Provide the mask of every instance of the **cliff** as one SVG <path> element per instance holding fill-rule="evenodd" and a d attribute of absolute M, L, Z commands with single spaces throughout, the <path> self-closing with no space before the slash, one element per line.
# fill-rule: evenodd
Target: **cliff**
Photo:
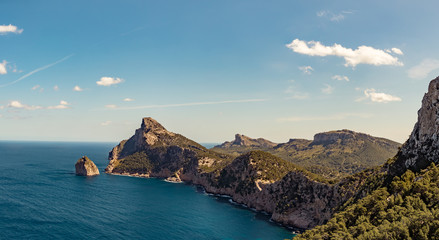
<path fill-rule="evenodd" d="M 398 154 L 396 161 L 390 167 L 390 171 L 395 175 L 399 175 L 403 173 L 408 169 L 415 171 L 418 171 L 427 167 L 432 163 L 438 163 L 439 159 L 439 76 L 437 78 L 431 81 L 428 88 L 428 92 L 424 96 L 422 100 L 422 105 L 418 112 L 418 118 L 413 130 L 408 140 L 404 144 Z"/>

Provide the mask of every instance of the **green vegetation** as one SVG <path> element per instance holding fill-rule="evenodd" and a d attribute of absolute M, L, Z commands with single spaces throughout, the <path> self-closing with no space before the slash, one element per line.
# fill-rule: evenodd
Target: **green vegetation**
<path fill-rule="evenodd" d="M 319 226 L 296 237 L 294 240 L 303 239 L 439 239 L 439 170 L 437 166 L 433 164 L 419 173 L 414 173 L 408 169 L 402 176 L 396 176 L 390 181 L 384 181 L 387 176 L 384 174 L 373 174 L 369 180 L 370 192 L 360 199 L 353 199 L 345 204 L 326 225 Z"/>
<path fill-rule="evenodd" d="M 120 173 L 126 172 L 131 173 L 146 173 L 151 170 L 153 166 L 149 159 L 147 154 L 144 152 L 138 152 L 124 158 L 124 159 L 119 160 L 119 164 L 114 168 L 113 172 Z"/>
<path fill-rule="evenodd" d="M 299 139 L 292 139 L 287 143 L 280 144 L 272 148 L 266 147 L 236 145 L 224 147 L 217 147 L 210 149 L 216 152 L 225 154 L 229 154 L 235 157 L 251 151 L 260 150 L 268 152 L 274 155 L 291 162 L 311 172 L 329 179 L 340 179 L 369 168 L 381 165 L 389 158 L 393 157 L 396 153 L 400 144 L 389 140 L 370 136 L 345 130 L 331 132 L 320 134 L 330 136 L 334 135 L 340 139 L 329 141 L 322 141 L 318 142 L 309 140 Z"/>

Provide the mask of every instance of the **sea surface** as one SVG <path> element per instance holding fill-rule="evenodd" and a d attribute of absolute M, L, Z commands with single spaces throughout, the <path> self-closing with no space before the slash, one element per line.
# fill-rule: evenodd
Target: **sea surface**
<path fill-rule="evenodd" d="M 107 155 L 115 143 L 70 143 L 48 142 L 16 142 L 0 141 L 0 239 L 150 239 L 154 240 L 167 239 L 265 239 L 269 240 L 292 238 L 293 234 L 288 230 L 269 221 L 269 217 L 232 203 L 226 198 L 207 195 L 199 188 L 191 185 L 171 183 L 161 180 L 109 175 L 102 172 L 108 163 Z M 74 163 L 84 155 L 89 157 L 96 163 L 102 175 L 93 177 L 74 176 Z"/>

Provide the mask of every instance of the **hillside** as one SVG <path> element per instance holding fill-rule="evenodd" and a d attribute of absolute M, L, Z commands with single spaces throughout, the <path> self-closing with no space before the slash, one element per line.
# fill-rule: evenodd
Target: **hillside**
<path fill-rule="evenodd" d="M 397 152 L 401 144 L 387 139 L 375 137 L 369 135 L 348 130 L 335 131 L 320 133 L 316 134 L 313 140 L 297 139 L 292 139 L 288 142 L 275 145 L 261 144 L 235 144 L 240 142 L 238 136 L 243 136 L 238 134 L 233 142 L 228 142 L 210 149 L 216 152 L 236 156 L 250 151 L 259 150 L 265 151 L 296 164 L 312 172 L 328 178 L 341 178 L 360 171 L 383 164 L 386 160 L 394 156 Z M 271 142 L 264 139 L 253 139 L 246 137 L 246 143 L 263 142 Z"/>
<path fill-rule="evenodd" d="M 438 103 L 439 91 L 439 77 L 430 82 L 428 90 L 423 99 L 421 108 L 418 112 L 418 120 L 410 136 L 396 156 L 384 164 L 379 171 L 369 176 L 366 182 L 353 197 L 337 210 L 333 218 L 326 224 L 307 231 L 293 239 L 435 239 L 439 239 L 439 170 L 436 165 L 439 161 L 439 141 L 437 137 L 439 133 L 439 107 Z"/>

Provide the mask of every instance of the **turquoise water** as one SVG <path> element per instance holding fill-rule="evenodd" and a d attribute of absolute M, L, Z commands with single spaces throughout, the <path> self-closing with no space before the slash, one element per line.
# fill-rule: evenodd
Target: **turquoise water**
<path fill-rule="evenodd" d="M 83 155 L 90 156 L 102 173 L 107 163 L 107 154 L 115 143 L 64 143 L 42 142 L 0 142 L 0 239 L 148 239 L 280 239 L 290 238 L 293 236 L 288 230 L 268 221 L 268 217 L 260 213 L 256 213 L 238 205 L 230 204 L 228 199 L 203 194 L 202 190 L 194 186 L 170 183 L 156 179 L 146 179 L 102 174 L 96 177 L 82 177 L 74 175 L 74 163 Z"/>

